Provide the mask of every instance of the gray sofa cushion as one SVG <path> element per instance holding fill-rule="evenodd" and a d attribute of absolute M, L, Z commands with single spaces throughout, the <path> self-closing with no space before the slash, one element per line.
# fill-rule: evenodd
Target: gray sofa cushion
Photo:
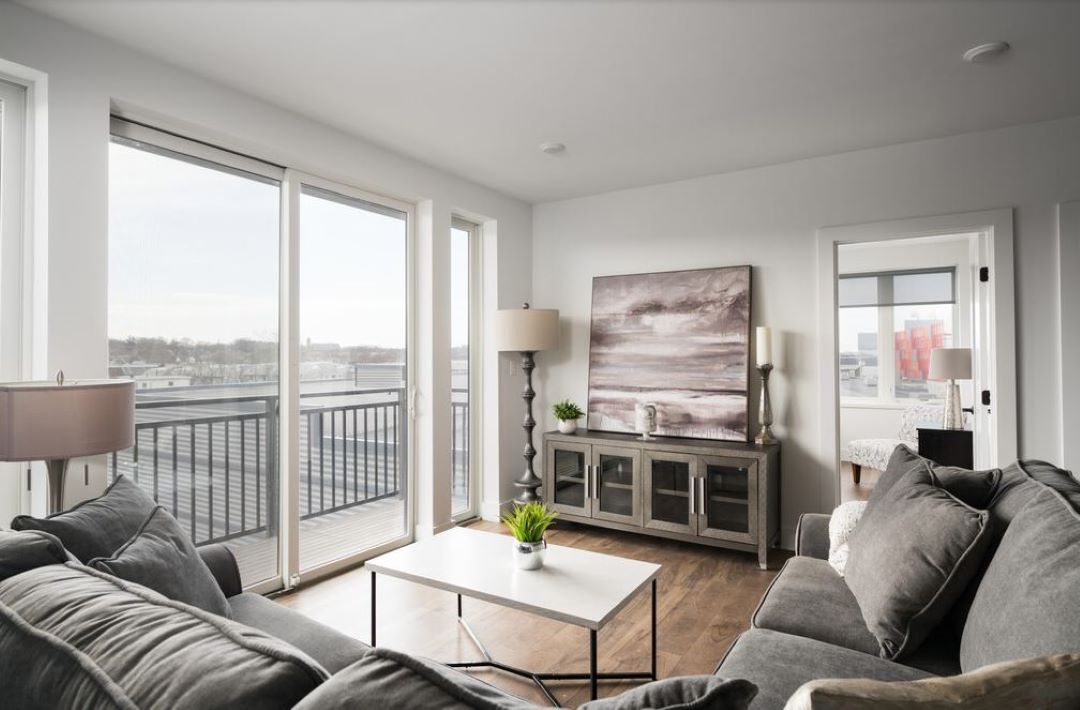
<path fill-rule="evenodd" d="M 33 705 L 44 691 L 52 695 L 69 692 L 62 677 L 57 688 L 42 689 L 39 677 L 55 677 L 53 668 L 71 669 L 74 663 L 98 669 L 92 673 L 108 677 L 139 708 L 190 708 L 194 710 L 290 708 L 327 678 L 327 672 L 310 658 L 281 640 L 190 606 L 170 600 L 153 591 L 71 562 L 38 568 L 0 582 L 0 602 L 41 635 L 51 637 L 49 651 L 36 659 L 35 672 L 22 677 L 5 675 L 5 698 L 20 698 L 23 705 Z M 72 675 L 73 681 L 86 685 L 82 675 Z M 82 707 L 80 703 L 56 707 Z"/>
<path fill-rule="evenodd" d="M 761 601 L 752 619 L 753 626 L 813 639 L 874 655 L 879 653 L 878 639 L 867 628 L 855 597 L 845 582 L 826 561 L 797 556 L 788 559 Z"/>
<path fill-rule="evenodd" d="M 43 708 L 79 708 L 87 710 L 139 710 L 133 701 L 90 659 L 69 644 L 49 634 L 37 630 L 4 604 L 0 603 L 0 672 L 4 680 L 1 705 L 7 710 L 39 710 Z"/>
<path fill-rule="evenodd" d="M 996 493 L 989 505 L 991 528 L 991 541 L 979 570 L 950 614 L 952 626 L 958 636 L 962 634 L 966 621 L 966 617 L 985 572 L 995 555 L 995 551 L 1008 526 L 1025 505 L 1047 487 L 1059 491 L 1075 508 L 1080 509 L 1080 482 L 1068 471 L 1058 468 L 1047 462 L 1038 460 L 1019 460 L 1002 469 L 1002 477 Z"/>
<path fill-rule="evenodd" d="M 338 672 L 366 655 L 372 649 L 367 644 L 324 625 L 283 605 L 256 594 L 244 593 L 228 598 L 232 619 L 272 635 L 285 641 L 306 653 L 331 673 Z"/>
<path fill-rule="evenodd" d="M 10 524 L 14 530 L 40 530 L 56 536 L 77 559 L 85 563 L 94 558 L 110 556 L 134 535 L 156 505 L 153 499 L 126 477 L 119 475 L 100 497 L 82 502 L 70 510 L 41 519 L 25 516 L 16 516 Z"/>
<path fill-rule="evenodd" d="M 152 589 L 171 599 L 193 605 L 205 611 L 223 616 L 231 616 L 230 608 L 221 589 L 185 532 L 171 515 L 162 506 L 157 506 L 146 519 L 140 529 L 110 557 L 95 558 L 89 562 L 88 566 Z"/>
<path fill-rule="evenodd" d="M 975 595 L 962 635 L 960 660 L 965 673 L 989 664 L 1028 657 L 1080 651 L 1080 514 L 1071 502 L 1057 490 L 1045 486 L 1016 516 L 1008 528 Z"/>
<path fill-rule="evenodd" d="M 849 541 L 851 551 L 844 579 L 854 594 L 867 626 L 878 640 L 882 658 L 896 659 L 915 651 L 945 616 L 976 572 L 989 541 L 987 513 L 966 505 L 940 487 L 929 467 L 915 467 L 891 487 L 875 508 L 867 510 Z"/>
<path fill-rule="evenodd" d="M 796 555 L 812 557 L 817 559 L 828 560 L 830 545 L 828 530 L 830 518 L 830 514 L 818 514 L 808 513 L 800 516 L 796 531 Z"/>
<path fill-rule="evenodd" d="M 813 640 L 764 629 L 751 629 L 740 636 L 716 670 L 717 675 L 727 678 L 742 678 L 758 686 L 758 694 L 751 705 L 752 710 L 782 710 L 790 696 L 804 683 L 821 678 L 873 678 L 881 680 L 914 680 L 931 676 L 926 672 L 874 656 Z"/>
<path fill-rule="evenodd" d="M 886 469 L 881 475 L 871 492 L 864 515 L 870 512 L 891 489 L 898 482 L 913 469 L 929 469 L 937 479 L 938 485 L 963 502 L 976 509 L 985 509 L 998 491 L 1003 474 L 1000 469 L 973 471 L 957 467 L 941 465 L 920 455 L 902 443 L 894 449 Z"/>
<path fill-rule="evenodd" d="M 351 710 L 355 708 L 436 708 L 440 710 L 542 710 L 538 707 L 468 675 L 436 662 L 380 647 L 336 675 L 297 705 L 295 710 Z M 755 692 L 754 684 L 741 680 L 730 681 L 708 676 L 690 676 L 651 683 L 615 697 L 590 702 L 580 706 L 580 710 L 634 710 L 674 708 L 689 710 L 746 710 Z"/>
<path fill-rule="evenodd" d="M 47 533 L 36 531 L 13 532 L 0 530 L 0 580 L 4 579 L 41 566 L 66 562 L 68 558 L 66 551 L 58 539 Z"/>

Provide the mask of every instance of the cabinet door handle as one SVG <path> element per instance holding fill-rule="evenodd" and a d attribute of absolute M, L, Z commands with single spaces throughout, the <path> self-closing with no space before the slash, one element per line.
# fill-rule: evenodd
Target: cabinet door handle
<path fill-rule="evenodd" d="M 699 505 L 698 515 L 706 515 L 705 480 L 702 476 L 698 481 L 699 497 L 698 495 Z"/>
<path fill-rule="evenodd" d="M 696 478 L 692 477 L 689 480 L 689 512 L 691 516 L 695 516 L 697 512 L 696 495 Z"/>

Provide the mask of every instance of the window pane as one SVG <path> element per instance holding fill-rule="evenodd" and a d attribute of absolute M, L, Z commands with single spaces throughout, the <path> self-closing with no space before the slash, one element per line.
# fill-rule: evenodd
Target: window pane
<path fill-rule="evenodd" d="M 470 230 L 453 227 L 451 231 L 451 291 L 452 433 L 452 515 L 459 515 L 467 512 L 471 509 L 470 452 L 470 354 L 469 350 L 470 334 Z"/>
<path fill-rule="evenodd" d="M 838 311 L 838 329 L 840 358 L 839 373 L 839 384 L 840 396 L 845 398 L 858 397 L 878 397 L 878 309 L 874 307 L 843 308 Z"/>
<path fill-rule="evenodd" d="M 953 288 L 954 273 L 950 271 L 942 272 L 899 274 L 893 277 L 893 304 L 901 304 L 951 303 L 955 300 Z"/>
<path fill-rule="evenodd" d="M 300 568 L 305 571 L 406 535 L 407 520 L 406 434 L 407 232 L 406 213 L 304 185 L 300 200 L 299 286 L 300 298 L 300 395 L 299 454 Z"/>
<path fill-rule="evenodd" d="M 111 457 L 110 476 L 128 475 L 177 518 L 196 544 L 224 541 L 237 556 L 244 585 L 278 576 L 278 463 L 276 446 L 278 399 L 278 278 L 280 186 L 275 181 L 133 145 L 116 138 L 110 147 L 108 324 L 110 376 L 136 379 L 136 446 Z"/>
<path fill-rule="evenodd" d="M 939 398 L 944 396 L 944 383 L 927 380 L 931 350 L 940 347 L 953 347 L 953 304 L 936 304 L 920 306 L 897 306 L 893 310 L 895 353 L 895 395 L 896 399 L 917 398 Z"/>

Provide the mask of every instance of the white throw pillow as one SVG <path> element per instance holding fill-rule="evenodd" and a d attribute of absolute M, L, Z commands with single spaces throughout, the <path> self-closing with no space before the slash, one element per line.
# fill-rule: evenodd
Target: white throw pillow
<path fill-rule="evenodd" d="M 847 563 L 849 552 L 848 539 L 856 527 L 867 505 L 867 501 L 849 501 L 838 506 L 833 512 L 829 522 L 829 537 L 830 545 L 828 562 L 842 577 Z"/>

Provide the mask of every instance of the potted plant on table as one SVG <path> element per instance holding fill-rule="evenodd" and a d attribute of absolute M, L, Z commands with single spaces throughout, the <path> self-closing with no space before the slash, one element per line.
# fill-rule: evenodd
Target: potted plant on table
<path fill-rule="evenodd" d="M 556 512 L 548 509 L 543 502 L 533 502 L 514 506 L 513 510 L 504 516 L 503 521 L 515 539 L 514 552 L 515 562 L 518 568 L 524 570 L 534 570 L 542 568 L 547 547 L 544 533 L 557 516 Z"/>
<path fill-rule="evenodd" d="M 572 434 L 576 433 L 577 427 L 577 420 L 582 417 L 584 413 L 577 404 L 567 399 L 565 399 L 553 405 L 553 411 L 554 415 L 558 421 L 558 429 L 560 433 L 567 434 Z"/>

